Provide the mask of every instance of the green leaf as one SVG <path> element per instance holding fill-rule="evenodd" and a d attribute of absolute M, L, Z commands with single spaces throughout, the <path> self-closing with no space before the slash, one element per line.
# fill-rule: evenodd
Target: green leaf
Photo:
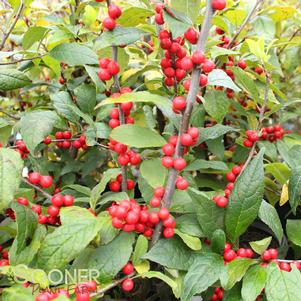
<path fill-rule="evenodd" d="M 197 218 L 202 230 L 206 237 L 211 238 L 215 230 L 219 229 L 223 229 L 224 221 L 224 211 L 217 207 L 215 203 L 210 199 L 204 193 L 192 188 L 188 188 L 188 192 L 192 199 L 196 210 Z"/>
<path fill-rule="evenodd" d="M 100 49 L 112 46 L 128 45 L 133 43 L 140 39 L 142 37 L 148 33 L 140 29 L 133 27 L 125 27 L 119 26 L 114 29 L 114 30 L 110 31 L 107 31 L 101 34 L 99 38 L 96 41 L 96 49 Z"/>
<path fill-rule="evenodd" d="M 31 80 L 22 72 L 15 69 L 0 69 L 0 91 L 7 91 L 21 88 L 31 84 Z"/>
<path fill-rule="evenodd" d="M 261 294 L 262 290 L 264 289 L 267 278 L 267 273 L 265 268 L 259 265 L 255 265 L 257 266 L 252 267 L 247 271 L 243 280 L 242 291 L 241 289 L 243 300 L 246 301 L 255 301 L 257 297 Z"/>
<path fill-rule="evenodd" d="M 275 162 L 277 163 L 273 163 L 265 164 L 264 166 L 265 170 L 267 173 L 271 173 L 278 182 L 283 185 L 286 184 L 291 174 L 291 171 L 286 164 L 282 163 L 279 163 Z"/>
<path fill-rule="evenodd" d="M 210 91 L 212 92 L 206 94 L 204 103 L 204 107 L 207 113 L 214 119 L 219 123 L 223 120 L 228 111 L 229 106 L 229 102 L 227 97 L 224 92 L 225 91 Z"/>
<path fill-rule="evenodd" d="M 14 196 L 19 187 L 21 179 L 21 174 L 23 167 L 23 161 L 18 153 L 11 149 L 4 148 L 0 148 L 0 213 L 7 208 L 9 204 L 14 198 Z"/>
<path fill-rule="evenodd" d="M 220 69 L 214 69 L 213 71 L 209 73 L 208 78 L 208 85 L 215 86 L 220 86 L 225 87 L 237 92 L 241 91 L 241 90 L 232 80 L 227 74 L 227 73 Z"/>
<path fill-rule="evenodd" d="M 168 26 L 174 37 L 182 36 L 186 30 L 192 26 L 191 21 L 186 17 L 185 19 L 185 15 L 181 14 L 178 12 L 170 8 L 169 9 L 174 16 L 170 15 L 165 9 L 163 13 L 165 23 L 169 25 Z"/>
<path fill-rule="evenodd" d="M 256 262 L 251 259 L 247 258 L 239 258 L 232 261 L 226 265 L 226 269 L 224 271 L 221 276 L 221 284 L 224 289 L 227 290 L 231 289 L 234 285 L 242 279 L 247 271 L 251 265 L 256 264 L 254 263 Z"/>
<path fill-rule="evenodd" d="M 101 224 L 100 229 L 100 240 L 102 245 L 108 244 L 110 242 L 118 235 L 119 232 L 120 231 L 112 226 L 112 221 L 111 217 L 108 213 L 107 211 L 104 211 L 99 214 Z"/>
<path fill-rule="evenodd" d="M 20 204 L 16 202 L 13 202 L 12 207 L 14 211 L 16 216 L 17 230 L 17 235 L 10 250 L 10 251 L 14 250 L 13 255 L 18 255 L 26 246 L 27 248 L 28 243 L 32 238 L 36 229 L 38 224 L 37 221 L 37 214 L 32 210 L 26 206 Z"/>
<path fill-rule="evenodd" d="M 175 229 L 175 234 L 177 234 L 188 247 L 193 250 L 197 251 L 202 249 L 202 245 L 200 239 L 198 238 L 185 233 L 184 233 L 177 229 Z"/>
<path fill-rule="evenodd" d="M 192 21 L 193 22 L 195 22 L 198 16 L 200 8 L 201 0 L 171 0 L 170 2 L 170 6 L 176 10 L 184 14 L 189 17 Z"/>
<path fill-rule="evenodd" d="M 121 170 L 117 168 L 115 169 L 108 169 L 106 172 L 105 171 L 101 180 L 92 190 L 90 200 L 90 206 L 94 211 L 98 200 L 100 197 L 102 192 L 105 190 L 106 186 L 110 180 L 115 179 L 121 172 Z"/>
<path fill-rule="evenodd" d="M 225 248 L 226 238 L 224 231 L 220 229 L 218 229 L 213 233 L 211 241 L 211 245 L 212 251 L 218 254 L 221 254 Z"/>
<path fill-rule="evenodd" d="M 139 235 L 136 244 L 133 254 L 132 259 L 133 264 L 136 265 L 140 264 L 143 260 L 140 258 L 142 257 L 147 253 L 148 247 L 148 241 L 146 237 L 143 236 L 145 235 Z"/>
<path fill-rule="evenodd" d="M 268 237 L 258 241 L 254 241 L 249 243 L 252 248 L 257 254 L 262 255 L 265 250 L 267 249 L 270 244 L 272 240 L 272 237 Z"/>
<path fill-rule="evenodd" d="M 190 267 L 184 279 L 184 287 L 183 292 L 181 297 L 181 301 L 190 301 L 194 295 L 199 294 L 203 292 L 212 285 L 218 280 L 221 273 L 224 268 L 224 264 L 222 259 L 220 255 L 213 254 L 207 253 L 209 254 L 199 255 Z"/>
<path fill-rule="evenodd" d="M 22 42 L 22 45 L 24 49 L 29 49 L 35 42 L 40 41 L 43 37 L 45 33 L 48 29 L 44 27 L 38 26 L 31 26 L 33 27 L 29 27 L 26 33 L 24 34 Z"/>
<path fill-rule="evenodd" d="M 230 196 L 229 203 L 226 209 L 225 223 L 227 232 L 227 234 L 232 241 L 236 240 L 241 234 L 245 232 L 248 227 L 256 218 L 261 204 L 264 191 L 264 177 L 263 162 L 264 148 L 259 153 L 243 171 L 236 180 L 235 184 Z"/>
<path fill-rule="evenodd" d="M 301 235 L 300 230 L 301 224 L 301 220 L 287 220 L 286 229 L 288 237 L 288 239 L 296 245 L 301 246 Z"/>
<path fill-rule="evenodd" d="M 58 93 L 50 95 L 50 99 L 52 100 L 54 108 L 55 108 L 58 113 L 69 120 L 73 122 L 77 122 L 79 119 L 79 117 L 75 112 L 76 107 L 71 98 L 68 92 L 64 91 L 63 91 L 58 92 Z"/>
<path fill-rule="evenodd" d="M 90 49 L 89 47 L 76 43 L 62 43 L 52 49 L 49 54 L 54 58 L 59 61 L 62 61 L 67 64 L 71 66 L 83 65 L 94 64 L 98 64 L 98 58 L 95 52 Z"/>
<path fill-rule="evenodd" d="M 140 167 L 140 172 L 142 177 L 146 180 L 148 184 L 154 188 L 159 187 L 164 185 L 167 176 L 167 172 L 166 168 L 164 168 L 160 159 L 156 158 L 157 159 L 145 160 L 143 161 Z"/>
<path fill-rule="evenodd" d="M 246 41 L 249 47 L 251 53 L 258 57 L 260 59 L 264 61 L 264 62 L 268 62 L 269 57 L 265 52 L 265 45 L 264 40 L 261 36 L 257 41 L 255 41 L 251 39 L 246 39 Z"/>
<path fill-rule="evenodd" d="M 268 301 L 295 301 L 300 300 L 301 292 L 301 285 L 300 287 L 301 280 L 301 276 L 300 272 L 294 266 L 291 272 L 288 272 L 280 270 L 276 263 L 271 263 L 268 267 L 268 276 L 267 283 L 265 287 L 265 292 Z"/>
<path fill-rule="evenodd" d="M 193 236 L 200 237 L 204 237 L 204 234 L 203 234 L 199 224 L 196 217 L 196 214 L 186 214 L 176 218 L 177 229 L 178 229 L 182 232 Z"/>
<path fill-rule="evenodd" d="M 289 166 L 289 167 L 294 168 L 298 166 L 297 162 L 295 162 L 295 160 L 296 158 L 290 156 L 290 150 L 286 143 L 284 141 L 280 140 L 277 141 L 277 146 L 278 152 L 279 152 L 281 156 L 284 160 Z"/>
<path fill-rule="evenodd" d="M 258 217 L 267 225 L 270 227 L 270 228 L 275 234 L 280 244 L 283 236 L 283 231 L 280 219 L 276 210 L 274 207 L 265 201 L 262 201 L 259 211 Z"/>
<path fill-rule="evenodd" d="M 200 132 L 200 137 L 198 143 L 201 143 L 208 140 L 214 140 L 230 132 L 235 132 L 239 130 L 229 126 L 225 126 L 221 124 L 217 124 L 213 126 L 206 128 L 199 128 Z"/>
<path fill-rule="evenodd" d="M 211 52 L 211 57 L 214 59 L 220 56 L 224 56 L 225 55 L 229 56 L 234 55 L 238 55 L 239 53 L 240 52 L 233 51 L 222 47 L 214 46 L 213 47 L 212 46 L 210 50 Z"/>
<path fill-rule="evenodd" d="M 294 168 L 293 168 L 291 172 L 291 176 L 290 178 L 288 187 L 289 191 L 289 200 L 293 213 L 296 214 L 296 210 L 298 205 L 300 204 L 301 196 L 301 166 L 298 167 Z"/>
<path fill-rule="evenodd" d="M 158 133 L 148 128 L 131 124 L 126 125 L 122 125 L 112 130 L 110 137 L 115 140 L 119 142 L 127 145 L 131 147 L 143 148 L 158 147 L 163 146 L 166 142 Z"/>
<path fill-rule="evenodd" d="M 92 115 L 94 108 L 96 104 L 96 91 L 94 86 L 86 84 L 81 84 L 81 85 L 77 87 L 74 91 L 74 93 L 76 97 L 76 102 L 82 111 L 84 112 Z"/>
<path fill-rule="evenodd" d="M 159 279 L 163 281 L 167 284 L 174 290 L 177 288 L 177 284 L 174 280 L 160 272 L 152 271 L 145 273 L 141 276 L 144 278 L 149 278 L 147 279 L 155 278 Z"/>
<path fill-rule="evenodd" d="M 231 67 L 230 70 L 234 73 L 235 77 L 235 82 L 246 92 L 258 103 L 259 101 L 259 93 L 257 87 L 253 78 L 245 71 L 240 68 L 236 67 Z"/>
<path fill-rule="evenodd" d="M 120 28 L 125 29 L 130 29 L 126 34 L 133 35 L 134 31 L 130 31 L 137 28 L 133 27 L 134 28 L 129 28 L 129 26 L 136 26 L 140 24 L 144 24 L 146 23 L 146 19 L 153 15 L 154 15 L 154 11 L 140 7 L 133 6 L 123 10 L 122 14 L 118 19 L 118 24 L 123 25 L 121 26 L 126 26 L 127 28 L 118 27 L 114 30 L 112 31 L 120 30 Z M 142 33 L 146 35 L 146 32 Z M 141 39 L 140 38 L 139 36 L 137 39 Z M 132 41 L 134 42 L 137 40 L 134 40 Z"/>
<path fill-rule="evenodd" d="M 265 40 L 269 42 L 273 40 L 275 36 L 276 31 L 276 27 L 274 22 L 273 21 L 273 20 L 266 16 L 257 16 L 255 20 L 252 23 L 253 27 L 255 32 L 258 37 L 264 37 Z"/>
<path fill-rule="evenodd" d="M 59 116 L 53 111 L 49 111 L 35 110 L 37 111 L 32 111 L 24 114 L 21 119 L 20 124 L 20 132 L 25 143 L 29 151 L 34 154 L 35 149 L 43 140 L 47 136 L 52 132 L 53 128 L 60 120 Z"/>
<path fill-rule="evenodd" d="M 98 74 L 99 69 L 98 67 L 94 67 L 86 65 L 84 66 L 88 74 L 100 92 L 106 91 L 105 90 L 105 84 L 99 79 Z"/>
<path fill-rule="evenodd" d="M 198 159 L 189 164 L 185 169 L 185 171 L 194 171 L 212 169 L 210 170 L 224 171 L 228 171 L 229 169 L 227 165 L 224 162 L 220 161 L 209 161 L 201 159 Z"/>
<path fill-rule="evenodd" d="M 171 269 L 187 270 L 193 261 L 195 256 L 195 254 L 184 244 L 180 238 L 175 237 L 170 239 L 161 239 L 151 248 L 149 252 L 144 255 L 142 258 L 150 260 Z"/>
<path fill-rule="evenodd" d="M 15 285 L 13 286 L 12 286 L 3 290 L 2 297 L 3 297 L 2 301 L 14 301 L 18 300 L 27 301 L 34 301 L 34 297 L 32 293 L 32 289 L 31 287 L 27 288 L 24 288 L 24 287 L 20 285 L 20 286 Z"/>
<path fill-rule="evenodd" d="M 96 217 L 85 208 L 73 207 L 61 209 L 60 213 L 62 225 L 54 230 L 53 232 L 48 234 L 42 244 L 37 258 L 38 266 L 42 268 L 46 271 L 50 271 L 52 269 L 60 269 L 65 267 L 69 263 L 76 258 L 79 253 L 86 248 L 88 244 L 92 241 L 101 228 L 101 218 Z"/>
<path fill-rule="evenodd" d="M 135 240 L 135 235 L 132 233 L 127 233 L 123 232 L 108 244 L 97 248 L 94 250 L 88 262 L 88 268 L 93 269 L 97 269 L 104 275 L 112 277 L 115 277 L 118 273 L 129 260 L 133 249 L 133 244 Z"/>

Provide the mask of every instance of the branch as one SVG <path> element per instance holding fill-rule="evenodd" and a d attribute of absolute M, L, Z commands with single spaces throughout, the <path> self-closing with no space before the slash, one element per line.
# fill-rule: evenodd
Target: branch
<path fill-rule="evenodd" d="M 16 64 L 20 62 L 26 61 L 30 61 L 36 59 L 44 57 L 41 55 L 42 56 L 37 56 L 30 58 L 25 58 L 15 61 L 8 62 L 2 63 L 0 63 L 0 65 L 9 65 Z"/>
<path fill-rule="evenodd" d="M 291 37 L 286 45 L 285 45 L 279 50 L 278 55 L 279 55 L 285 50 L 288 45 L 288 43 L 289 43 L 294 39 L 301 29 L 300 28 L 296 30 Z"/>
<path fill-rule="evenodd" d="M 15 120 L 20 120 L 20 117 L 18 117 L 14 115 L 4 111 L 1 109 L 0 108 L 0 113 L 4 114 L 11 118 Z"/>
<path fill-rule="evenodd" d="M 29 182 L 26 178 L 22 178 L 22 181 L 28 185 L 32 187 L 43 195 L 48 199 L 51 200 L 52 196 L 48 193 L 46 192 L 38 186 L 35 185 Z"/>
<path fill-rule="evenodd" d="M 16 24 L 20 17 L 24 7 L 24 4 L 22 0 L 21 1 L 21 3 L 18 10 L 14 20 L 11 26 L 8 31 L 4 36 L 4 37 L 0 46 L 0 50 L 2 50 L 3 49 L 6 42 L 6 41 L 13 30 Z"/>
<path fill-rule="evenodd" d="M 127 167 L 125 166 L 121 166 L 122 176 L 122 191 L 127 191 Z M 125 116 L 120 104 L 118 104 L 118 108 L 119 114 L 120 125 L 124 125 L 125 123 Z M 120 92 L 120 84 L 118 74 L 116 74 L 115 76 L 114 74 L 114 79 L 113 88 L 119 92 Z M 117 62 L 118 62 L 118 47 L 116 46 L 112 46 L 112 59 Z M 112 4 L 112 1 L 110 0 L 106 0 L 107 4 L 107 8 L 108 7 Z"/>
<path fill-rule="evenodd" d="M 201 70 L 195 67 L 192 73 L 192 77 L 190 87 L 187 98 L 187 105 L 184 114 L 182 118 L 181 126 L 178 135 L 178 140 L 175 153 L 174 158 L 183 157 L 183 147 L 180 142 L 180 138 L 183 133 L 187 132 L 192 111 L 195 102 L 199 87 L 199 81 Z M 202 26 L 199 39 L 197 45 L 197 49 L 203 52 L 205 51 L 205 47 L 208 37 L 211 26 L 211 23 L 213 15 L 212 4 L 212 0 L 207 0 L 206 7 L 206 12 L 204 22 Z M 162 207 L 169 208 L 171 204 L 173 195 L 175 190 L 175 184 L 178 173 L 175 169 L 171 169 L 169 173 L 167 182 L 166 191 L 162 201 Z M 152 239 L 151 246 L 153 246 L 159 239 L 161 234 L 162 228 L 162 223 L 159 223 L 156 228 Z"/>
<path fill-rule="evenodd" d="M 235 42 L 235 41 L 240 34 L 246 26 L 248 24 L 255 13 L 257 9 L 263 2 L 263 0 L 257 0 L 257 1 L 253 8 L 248 15 L 240 27 L 235 35 L 232 39 L 227 47 L 227 49 L 230 49 L 233 45 Z"/>

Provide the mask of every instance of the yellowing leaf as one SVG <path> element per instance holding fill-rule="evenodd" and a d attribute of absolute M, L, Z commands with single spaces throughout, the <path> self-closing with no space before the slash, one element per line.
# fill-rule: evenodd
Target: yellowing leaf
<path fill-rule="evenodd" d="M 295 14 L 296 10 L 294 7 L 277 6 L 273 6 L 268 8 L 268 12 L 270 13 L 270 17 L 275 21 L 277 22 L 289 19 L 290 18 Z"/>
<path fill-rule="evenodd" d="M 150 270 L 150 265 L 149 261 L 145 261 L 147 260 L 143 261 L 140 263 L 134 266 L 135 269 L 140 275 L 146 273 Z"/>
<path fill-rule="evenodd" d="M 280 200 L 280 206 L 282 206 L 287 203 L 289 199 L 288 186 L 287 184 L 284 184 L 282 188 L 282 190 Z"/>
<path fill-rule="evenodd" d="M 260 59 L 264 61 L 265 62 L 267 62 L 270 56 L 268 56 L 265 52 L 265 50 L 264 39 L 261 38 L 256 41 L 255 41 L 251 39 L 246 39 L 246 41 L 248 45 L 251 52 L 252 53 Z"/>

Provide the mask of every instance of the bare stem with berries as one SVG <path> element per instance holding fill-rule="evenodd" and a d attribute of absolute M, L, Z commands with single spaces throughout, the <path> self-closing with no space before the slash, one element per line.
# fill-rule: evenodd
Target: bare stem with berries
<path fill-rule="evenodd" d="M 31 183 L 25 178 L 22 178 L 22 181 L 33 188 L 39 192 L 45 197 L 50 200 L 51 200 L 52 196 L 48 193 L 42 189 L 38 186 Z"/>
<path fill-rule="evenodd" d="M 180 138 L 183 133 L 187 132 L 189 125 L 191 115 L 193 108 L 197 95 L 199 87 L 199 83 L 201 72 L 200 68 L 194 67 L 192 74 L 192 77 L 190 87 L 187 98 L 187 105 L 184 113 L 182 118 L 181 125 L 178 135 L 178 139 L 176 148 L 174 158 L 183 157 L 183 147 L 180 142 Z M 206 7 L 206 12 L 204 22 L 202 26 L 199 39 L 197 45 L 197 50 L 204 52 L 209 33 L 211 26 L 212 16 L 213 18 L 212 0 L 207 0 Z M 162 208 L 169 208 L 171 204 L 173 195 L 175 190 L 175 185 L 178 174 L 178 171 L 173 168 L 169 173 L 167 182 L 166 191 L 162 201 Z M 162 223 L 157 225 L 157 226 L 154 232 L 151 245 L 153 246 L 159 240 L 162 230 Z"/>

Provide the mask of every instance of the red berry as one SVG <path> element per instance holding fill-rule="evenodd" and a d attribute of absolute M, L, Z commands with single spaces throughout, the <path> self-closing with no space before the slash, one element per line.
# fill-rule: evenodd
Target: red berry
<path fill-rule="evenodd" d="M 206 59 L 203 52 L 199 50 L 197 51 L 195 51 L 192 56 L 192 62 L 197 65 L 199 65 L 205 62 Z"/>
<path fill-rule="evenodd" d="M 117 181 L 112 181 L 111 183 L 110 181 L 109 187 L 112 192 L 119 192 L 121 187 L 120 183 Z"/>
<path fill-rule="evenodd" d="M 221 28 L 217 27 L 216 28 L 215 30 L 217 34 L 222 35 L 224 34 L 224 32 Z"/>
<path fill-rule="evenodd" d="M 189 28 L 184 34 L 185 39 L 191 43 L 192 44 L 196 44 L 198 40 L 199 34 L 194 28 Z"/>
<path fill-rule="evenodd" d="M 175 74 L 177 81 L 179 82 L 184 78 L 186 77 L 186 71 L 182 69 L 178 68 L 177 67 Z"/>
<path fill-rule="evenodd" d="M 202 87 L 206 86 L 208 82 L 208 78 L 205 74 L 201 74 L 200 77 L 199 85 Z"/>
<path fill-rule="evenodd" d="M 164 68 L 163 73 L 169 78 L 171 78 L 175 76 L 175 70 L 171 67 L 169 67 L 165 69 Z"/>
<path fill-rule="evenodd" d="M 50 300 L 47 293 L 42 293 L 38 295 L 35 299 L 35 301 L 49 301 Z"/>
<path fill-rule="evenodd" d="M 164 7 L 164 4 L 162 3 L 158 3 L 157 5 L 156 3 L 155 10 L 158 14 L 162 12 Z"/>
<path fill-rule="evenodd" d="M 170 33 L 166 30 L 160 30 L 159 35 L 160 40 L 164 39 L 165 38 L 170 38 Z"/>
<path fill-rule="evenodd" d="M 120 69 L 119 64 L 117 62 L 113 61 L 111 61 L 108 65 L 107 70 L 111 75 L 115 75 L 119 73 Z"/>
<path fill-rule="evenodd" d="M 160 207 L 161 203 L 160 199 L 155 197 L 156 198 L 151 199 L 150 204 L 151 207 L 155 208 Z"/>
<path fill-rule="evenodd" d="M 103 58 L 99 60 L 99 66 L 103 69 L 107 69 L 108 65 L 111 61 L 111 59 L 107 58 Z"/>
<path fill-rule="evenodd" d="M 80 141 L 78 140 L 76 140 L 72 142 L 72 146 L 76 149 L 80 149 L 82 145 Z"/>
<path fill-rule="evenodd" d="M 290 272 L 292 268 L 291 267 L 289 263 L 285 262 L 280 262 L 279 264 L 279 268 L 284 271 L 289 272 Z"/>
<path fill-rule="evenodd" d="M 129 275 L 133 273 L 134 271 L 134 267 L 132 263 L 128 262 L 122 269 L 122 271 L 125 275 Z"/>
<path fill-rule="evenodd" d="M 28 174 L 28 179 L 31 184 L 38 184 L 40 181 L 41 175 L 37 172 L 32 172 Z"/>
<path fill-rule="evenodd" d="M 135 166 L 136 165 L 140 164 L 142 159 L 141 160 L 141 156 L 138 154 L 136 154 L 130 157 L 130 163 Z"/>
<path fill-rule="evenodd" d="M 63 138 L 66 139 L 71 139 L 72 135 L 73 134 L 69 131 L 64 131 L 63 134 Z"/>
<path fill-rule="evenodd" d="M 177 189 L 181 190 L 185 190 L 187 189 L 189 185 L 187 180 L 183 178 L 180 178 L 182 179 L 178 179 L 176 182 L 176 185 Z"/>
<path fill-rule="evenodd" d="M 59 83 L 62 85 L 66 84 L 65 83 L 65 79 L 62 77 L 59 78 Z"/>
<path fill-rule="evenodd" d="M 162 164 L 164 167 L 169 169 L 173 167 L 173 163 L 174 161 L 172 157 L 166 156 L 162 158 Z"/>
<path fill-rule="evenodd" d="M 199 129 L 195 127 L 191 127 L 187 132 L 193 139 L 198 139 L 199 135 Z"/>
<path fill-rule="evenodd" d="M 105 81 L 107 81 L 111 79 L 112 78 L 112 74 L 106 69 L 100 69 L 102 70 L 98 71 L 98 75 L 100 80 Z"/>
<path fill-rule="evenodd" d="M 258 66 L 255 68 L 255 72 L 260 75 L 262 74 L 264 70 L 263 69 L 262 67 Z"/>
<path fill-rule="evenodd" d="M 22 205 L 27 206 L 29 205 L 29 203 L 27 199 L 28 198 L 20 197 L 18 199 L 17 197 L 17 202 Z"/>
<path fill-rule="evenodd" d="M 160 199 L 163 198 L 163 197 L 165 193 L 165 188 L 163 187 L 157 187 L 156 189 L 155 187 L 154 194 L 155 197 Z"/>
<path fill-rule="evenodd" d="M 121 143 L 117 143 L 114 148 L 115 149 L 113 150 L 119 154 L 124 154 L 127 150 L 127 146 Z"/>
<path fill-rule="evenodd" d="M 224 259 L 228 262 L 229 262 L 235 259 L 237 256 L 234 250 L 231 249 L 224 252 Z"/>
<path fill-rule="evenodd" d="M 163 221 L 163 226 L 167 228 L 174 228 L 176 227 L 176 223 L 174 219 L 170 216 L 169 217 L 169 218 Z"/>
<path fill-rule="evenodd" d="M 220 196 L 216 198 L 216 205 L 221 208 L 225 208 L 226 207 L 228 203 L 228 199 L 226 197 Z"/>
<path fill-rule="evenodd" d="M 123 291 L 128 292 L 132 291 L 134 288 L 134 283 L 132 279 L 127 279 L 122 282 L 122 287 Z"/>
<path fill-rule="evenodd" d="M 181 68 L 185 70 L 189 70 L 193 68 L 193 63 L 191 58 L 189 57 L 184 57 L 181 61 Z"/>
<path fill-rule="evenodd" d="M 169 144 L 165 144 L 162 148 L 163 153 L 167 156 L 171 156 L 173 155 L 175 151 L 175 147 L 172 144 L 168 143 Z"/>
<path fill-rule="evenodd" d="M 51 200 L 52 204 L 53 205 L 57 207 L 59 207 L 63 206 L 64 202 L 64 196 L 60 194 L 54 194 L 56 195 L 52 196 Z"/>
<path fill-rule="evenodd" d="M 264 253 L 262 254 L 262 258 L 264 261 L 268 261 L 272 259 L 271 255 L 269 251 L 270 250 L 268 250 L 264 251 Z"/>
<path fill-rule="evenodd" d="M 122 13 L 122 12 L 119 6 L 112 4 L 110 6 L 109 4 L 108 12 L 109 16 L 113 19 L 116 19 L 120 17 Z"/>
<path fill-rule="evenodd" d="M 38 223 L 41 224 L 46 224 L 47 222 L 47 217 L 41 214 L 38 216 Z"/>
<path fill-rule="evenodd" d="M 229 174 L 228 172 L 226 176 L 229 182 L 234 182 L 236 179 L 236 177 L 234 173 L 233 172 L 229 172 Z"/>
<path fill-rule="evenodd" d="M 122 220 L 121 220 L 116 217 L 115 216 L 112 220 L 112 226 L 115 228 L 119 229 L 123 228 L 123 224 Z"/>
<path fill-rule="evenodd" d="M 113 18 L 109 17 L 107 19 L 106 17 L 103 21 L 103 25 L 105 29 L 109 30 L 113 30 L 116 26 L 116 22 Z"/>
<path fill-rule="evenodd" d="M 206 60 L 202 65 L 202 70 L 206 73 L 210 73 L 215 67 L 214 61 L 213 63 L 211 60 Z"/>
<path fill-rule="evenodd" d="M 60 209 L 57 207 L 52 205 L 50 206 L 49 206 L 47 210 L 48 214 L 52 217 L 55 217 L 59 215 L 59 213 Z"/>
<path fill-rule="evenodd" d="M 242 169 L 242 167 L 238 166 L 234 166 L 232 169 L 232 173 L 235 175 L 239 175 Z"/>
<path fill-rule="evenodd" d="M 244 60 L 240 60 L 240 62 L 239 60 L 237 64 L 238 66 L 238 67 L 242 69 L 246 69 L 247 67 L 247 65 L 245 61 Z"/>
<path fill-rule="evenodd" d="M 173 107 L 174 111 L 181 111 L 185 109 L 186 107 L 186 99 L 184 97 L 180 96 L 173 98 Z"/>
<path fill-rule="evenodd" d="M 135 224 L 139 221 L 139 217 L 140 217 L 138 213 L 134 211 L 129 211 L 126 217 L 126 222 L 131 225 Z"/>
<path fill-rule="evenodd" d="M 163 232 L 164 237 L 166 238 L 170 238 L 174 236 L 174 229 L 172 228 L 165 228 Z"/>
<path fill-rule="evenodd" d="M 159 25 L 163 25 L 164 23 L 163 15 L 161 12 L 160 14 L 156 14 L 155 17 L 155 22 Z"/>
<path fill-rule="evenodd" d="M 144 234 L 145 237 L 152 237 L 153 233 L 153 230 L 149 228 L 150 229 L 146 229 L 143 234 Z"/>
<path fill-rule="evenodd" d="M 171 47 L 172 43 L 170 39 L 171 38 L 165 38 L 161 40 L 160 43 L 160 47 L 165 50 L 167 50 Z M 170 66 L 166 66 L 169 67 L 173 66 L 172 65 L 171 63 Z"/>
<path fill-rule="evenodd" d="M 253 146 L 253 142 L 247 139 L 246 138 L 243 142 L 243 144 L 244 146 L 249 148 Z"/>
<path fill-rule="evenodd" d="M 73 206 L 74 202 L 74 197 L 71 195 L 65 195 L 63 198 L 64 207 L 65 206 Z"/>
<path fill-rule="evenodd" d="M 50 136 L 48 136 L 44 138 L 43 142 L 46 146 L 47 145 L 51 144 L 52 140 Z"/>
<path fill-rule="evenodd" d="M 52 186 L 53 182 L 53 180 L 51 176 L 40 176 L 40 180 L 39 183 L 42 188 L 48 188 Z"/>
<path fill-rule="evenodd" d="M 241 248 L 237 250 L 237 254 L 238 256 L 243 258 L 246 257 L 247 257 L 246 249 L 242 248 Z"/>
<path fill-rule="evenodd" d="M 177 171 L 183 170 L 186 166 L 187 165 L 185 159 L 181 158 L 177 158 L 175 159 L 174 160 L 173 165 L 174 169 L 179 170 Z"/>
<path fill-rule="evenodd" d="M 164 82 L 166 86 L 170 87 L 174 85 L 174 81 L 175 82 L 173 77 L 168 77 L 164 79 Z"/>
<path fill-rule="evenodd" d="M 212 8 L 216 10 L 223 10 L 226 6 L 226 0 L 213 0 L 212 3 Z"/>
<path fill-rule="evenodd" d="M 89 292 L 85 292 L 85 290 L 83 287 L 82 292 L 78 292 L 74 295 L 76 295 L 76 301 L 90 301 L 90 294 Z"/>
<path fill-rule="evenodd" d="M 121 109 L 124 111 L 130 111 L 133 107 L 133 102 L 126 102 L 121 104 Z"/>
<path fill-rule="evenodd" d="M 252 250 L 253 249 L 247 248 L 249 249 L 245 249 L 246 255 L 246 257 L 251 258 L 252 258 L 254 254 Z"/>
<path fill-rule="evenodd" d="M 278 255 L 278 251 L 275 249 L 270 249 L 268 250 L 270 255 L 271 259 L 277 259 Z"/>
<path fill-rule="evenodd" d="M 129 156 L 125 154 L 121 154 L 118 158 L 118 163 L 123 166 L 127 165 L 128 164 L 130 160 Z"/>
<path fill-rule="evenodd" d="M 33 204 L 35 205 L 32 205 L 31 209 L 39 215 L 41 214 L 42 210 L 41 206 L 37 204 Z"/>
<path fill-rule="evenodd" d="M 155 225 L 159 223 L 160 222 L 160 218 L 158 212 L 151 212 L 149 215 L 149 219 L 148 219 L 150 223 Z"/>
<path fill-rule="evenodd" d="M 192 135 L 187 134 L 183 134 L 180 138 L 180 140 L 183 146 L 191 146 L 195 144 L 195 143 L 192 137 L 190 136 Z"/>
<path fill-rule="evenodd" d="M 161 208 L 159 211 L 159 216 L 162 221 L 163 221 L 167 220 L 170 216 L 169 210 L 166 208 Z"/>

